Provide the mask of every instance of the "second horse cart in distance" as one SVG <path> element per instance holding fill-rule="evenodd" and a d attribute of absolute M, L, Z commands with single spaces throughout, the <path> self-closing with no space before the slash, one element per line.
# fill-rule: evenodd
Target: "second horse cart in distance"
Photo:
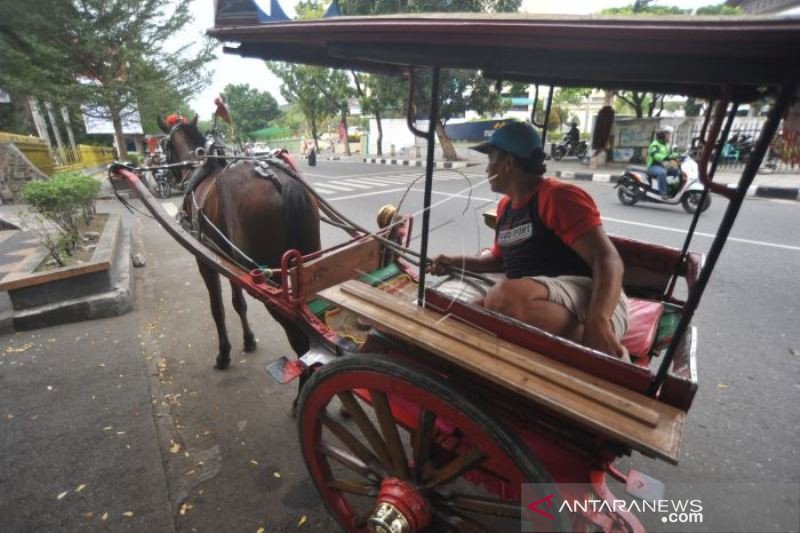
<path fill-rule="evenodd" d="M 302 454 L 326 508 L 346 531 L 519 531 L 644 531 L 636 515 L 613 507 L 565 512 L 556 503 L 584 497 L 613 502 L 607 476 L 623 483 L 632 494 L 652 498 L 656 483 L 641 473 L 617 469 L 614 461 L 635 452 L 674 463 L 679 461 L 684 426 L 697 389 L 697 332 L 691 321 L 757 169 L 784 115 L 789 125 L 800 77 L 800 20 L 739 19 L 625 19 L 537 18 L 509 15 L 421 15 L 330 19 L 259 24 L 254 13 L 225 14 L 226 2 L 219 2 L 216 24 L 209 34 L 230 44 L 226 52 L 251 57 L 414 78 L 419 69 L 432 70 L 430 125 L 437 121 L 440 68 L 476 69 L 491 80 L 612 89 L 646 90 L 704 98 L 712 106 L 699 163 L 706 194 L 722 195 L 729 203 L 706 258 L 688 251 L 699 214 L 691 222 L 684 247 L 677 249 L 613 237 L 625 265 L 624 289 L 633 300 L 630 330 L 624 341 L 634 360 L 629 363 L 480 308 L 426 277 L 435 128 L 416 133 L 427 137 L 428 149 L 420 250 L 408 249 L 411 218 L 389 214 L 386 227 L 374 232 L 357 226 L 319 200 L 324 213 L 353 236 L 348 244 L 307 257 L 290 250 L 270 273 L 254 272 L 205 245 L 166 216 L 134 174 L 119 164 L 113 170 L 137 189 L 148 208 L 186 249 L 277 313 L 299 325 L 314 340 L 312 349 L 297 361 L 282 360 L 276 373 L 282 381 L 310 374 L 299 396 L 298 431 Z M 739 104 L 764 99 L 771 101 L 770 113 L 736 189 L 712 182 L 716 160 Z M 582 484 L 582 492 L 569 493 L 564 483 Z M 539 490 L 523 497 L 526 482 Z M 531 510 L 537 499 L 546 503 Z"/>

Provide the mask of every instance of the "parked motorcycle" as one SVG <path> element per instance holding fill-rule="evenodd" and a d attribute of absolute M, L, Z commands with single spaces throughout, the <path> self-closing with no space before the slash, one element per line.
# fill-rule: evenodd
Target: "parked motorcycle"
<path fill-rule="evenodd" d="M 150 171 L 150 178 L 146 180 L 146 183 L 153 193 L 164 199 L 170 198 L 172 191 L 172 179 L 168 170 L 159 168 L 152 168 Z M 159 153 L 155 153 L 146 160 L 146 167 L 156 167 L 165 163 Z"/>
<path fill-rule="evenodd" d="M 631 206 L 639 202 L 650 202 L 671 205 L 680 204 L 687 213 L 694 214 L 699 208 L 701 213 L 707 210 L 711 203 L 710 193 L 706 195 L 705 200 L 700 207 L 704 188 L 699 179 L 698 164 L 688 153 L 681 156 L 679 163 L 679 176 L 667 176 L 669 197 L 663 199 L 659 192 L 657 179 L 648 175 L 646 167 L 632 166 L 626 168 L 621 178 L 616 184 L 618 199 L 625 205 Z"/>
<path fill-rule="evenodd" d="M 586 156 L 587 150 L 587 145 L 586 141 L 580 140 L 579 142 L 573 143 L 563 141 L 558 144 L 553 144 L 551 150 L 551 155 L 554 160 L 558 161 L 567 156 L 575 156 L 580 159 L 582 159 Z"/>

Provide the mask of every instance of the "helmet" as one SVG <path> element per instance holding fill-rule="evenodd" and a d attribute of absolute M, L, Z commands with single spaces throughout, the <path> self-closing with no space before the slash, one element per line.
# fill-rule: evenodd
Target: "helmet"
<path fill-rule="evenodd" d="M 671 126 L 666 125 L 662 125 L 657 129 L 657 133 L 660 134 L 671 134 L 674 132 L 674 128 Z"/>

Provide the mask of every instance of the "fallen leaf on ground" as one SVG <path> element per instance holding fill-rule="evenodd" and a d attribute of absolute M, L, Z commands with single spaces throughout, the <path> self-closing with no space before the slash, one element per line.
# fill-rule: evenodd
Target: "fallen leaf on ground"
<path fill-rule="evenodd" d="M 83 491 L 86 487 L 86 485 L 84 484 L 80 484 L 75 490 L 76 493 Z"/>
<path fill-rule="evenodd" d="M 251 458 L 250 462 L 255 465 L 258 465 L 259 464 L 256 460 L 252 459 Z"/>
<path fill-rule="evenodd" d="M 105 431 L 109 431 L 113 429 L 113 426 L 107 426 L 102 429 Z"/>
<path fill-rule="evenodd" d="M 727 386 L 729 385 L 720 383 L 718 386 L 719 389 L 724 389 L 729 387 Z"/>
<path fill-rule="evenodd" d="M 170 440 L 170 452 L 174 454 L 179 452 L 181 448 L 180 444 L 175 442 L 172 440 Z"/>
<path fill-rule="evenodd" d="M 273 473 L 273 476 L 276 478 L 281 478 L 281 474 L 277 471 Z"/>
<path fill-rule="evenodd" d="M 103 513 L 102 517 L 101 515 L 101 520 L 105 521 L 106 520 L 108 519 L 108 513 L 106 512 L 107 513 Z"/>
<path fill-rule="evenodd" d="M 256 533 L 264 533 L 265 531 L 264 527 L 260 527 L 257 531 Z"/>
<path fill-rule="evenodd" d="M 93 512 L 84 512 L 83 514 L 82 512 L 82 516 L 87 519 L 91 519 L 93 516 Z"/>
<path fill-rule="evenodd" d="M 181 507 L 178 513 L 182 516 L 187 515 L 185 514 L 194 507 L 190 504 L 184 503 Z"/>
<path fill-rule="evenodd" d="M 59 494 L 58 493 L 57 500 L 61 500 L 62 499 L 67 495 L 69 491 L 66 491 Z"/>
<path fill-rule="evenodd" d="M 123 512 L 122 515 L 129 518 L 134 516 L 134 513 L 130 511 L 126 511 L 128 512 Z"/>
<path fill-rule="evenodd" d="M 300 527 L 304 525 L 307 521 L 307 519 L 306 515 L 302 515 L 298 522 L 297 526 Z"/>

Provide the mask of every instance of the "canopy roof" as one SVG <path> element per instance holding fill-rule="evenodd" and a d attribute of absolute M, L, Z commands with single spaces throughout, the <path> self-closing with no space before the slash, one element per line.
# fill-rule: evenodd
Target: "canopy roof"
<path fill-rule="evenodd" d="M 728 86 L 730 96 L 743 101 L 760 97 L 759 87 L 796 84 L 800 77 L 800 18 L 691 17 L 667 18 L 537 17 L 521 14 L 427 14 L 366 17 L 348 17 L 260 24 L 254 19 L 239 18 L 234 22 L 219 18 L 209 34 L 221 40 L 240 43 L 238 47 L 226 47 L 226 52 L 257 58 L 385 73 L 402 72 L 407 65 L 453 68 L 480 69 L 488 78 L 568 86 L 650 90 L 712 98 L 719 97 Z"/>

